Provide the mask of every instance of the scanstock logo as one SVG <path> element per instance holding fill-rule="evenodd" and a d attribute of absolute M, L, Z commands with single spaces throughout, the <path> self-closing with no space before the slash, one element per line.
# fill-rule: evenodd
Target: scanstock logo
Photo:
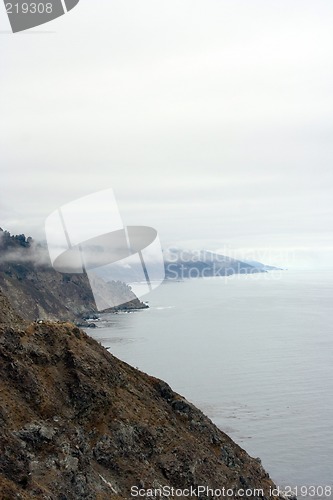
<path fill-rule="evenodd" d="M 161 284 L 165 276 L 163 253 L 157 232 L 154 228 L 146 226 L 124 226 L 112 189 L 106 189 L 73 201 L 60 207 L 47 217 L 45 225 L 46 238 L 50 257 L 53 266 L 56 271 L 67 274 L 87 274 L 98 311 L 118 306 L 130 301 L 134 298 L 133 294 L 123 289 L 123 293 L 115 292 L 114 282 L 121 282 L 127 284 L 132 292 L 139 298 L 156 288 Z"/>
<path fill-rule="evenodd" d="M 23 31 L 49 22 L 63 15 L 74 8 L 79 2 L 79 0 L 41 0 L 29 1 L 15 0 L 11 2 L 4 0 L 6 10 L 11 26 L 13 33 Z"/>

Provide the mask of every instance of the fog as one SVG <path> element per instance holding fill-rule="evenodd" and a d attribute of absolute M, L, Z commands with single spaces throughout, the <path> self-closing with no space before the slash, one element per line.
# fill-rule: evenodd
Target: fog
<path fill-rule="evenodd" d="M 0 6 L 1 42 L 0 146 L 1 150 L 0 225 L 12 232 L 29 234 L 38 239 L 44 239 L 44 220 L 51 212 L 69 201 L 107 187 L 113 187 L 125 224 L 150 225 L 158 230 L 163 246 L 173 245 L 227 251 L 259 260 L 268 257 L 268 264 L 304 267 L 332 265 L 333 181 L 332 101 L 333 71 L 332 59 L 333 35 L 331 24 L 333 5 L 330 1 L 227 0 L 133 1 L 81 0 L 77 7 L 65 16 L 29 32 L 10 35 L 4 7 Z"/>

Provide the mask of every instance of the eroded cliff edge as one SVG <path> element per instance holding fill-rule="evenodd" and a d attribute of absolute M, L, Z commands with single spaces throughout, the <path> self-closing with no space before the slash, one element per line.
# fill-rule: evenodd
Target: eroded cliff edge
<path fill-rule="evenodd" d="M 30 324 L 26 329 L 19 325 L 19 319 L 15 316 L 6 322 L 10 311 L 9 303 L 1 297 L 2 323 L 0 327 L 0 390 L 1 396 L 0 427 L 0 499 L 53 499 L 61 500 L 130 498 L 131 486 L 147 488 L 167 485 L 179 488 L 201 485 L 217 488 L 255 488 L 264 490 L 264 499 L 270 498 L 268 489 L 274 485 L 259 462 L 251 457 L 222 432 L 199 410 L 171 389 L 166 383 L 147 375 L 120 361 L 94 340 L 70 323 L 56 323 Z"/>
<path fill-rule="evenodd" d="M 31 321 L 39 319 L 80 321 L 85 316 L 94 315 L 97 311 L 90 285 L 86 274 L 62 274 L 57 272 L 52 268 L 46 248 L 23 235 L 14 236 L 0 228 L 0 289 L 8 298 L 15 311 L 23 318 Z M 115 307 L 108 310 L 112 312 L 122 310 L 142 309 L 148 307 L 139 300 L 127 285 L 119 281 L 112 281 L 108 285 L 115 299 Z M 117 307 L 116 304 L 123 304 Z"/>

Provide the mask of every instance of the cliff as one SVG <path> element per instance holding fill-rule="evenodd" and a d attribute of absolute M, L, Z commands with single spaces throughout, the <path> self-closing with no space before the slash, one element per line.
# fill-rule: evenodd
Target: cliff
<path fill-rule="evenodd" d="M 268 490 L 274 485 L 258 460 L 252 458 L 188 401 L 174 392 L 165 382 L 145 374 L 120 361 L 94 340 L 70 323 L 56 324 L 52 323 L 32 324 L 25 329 L 5 325 L 13 325 L 12 317 L 16 315 L 1 295 L 1 312 L 3 321 L 0 327 L 0 387 L 2 404 L 0 411 L 0 499 L 100 500 L 129 498 L 132 487 L 148 489 L 166 486 L 183 489 L 202 485 L 212 488 L 231 488 L 235 493 L 233 498 L 238 499 L 237 490 L 249 488 L 263 490 L 252 498 L 273 499 Z"/>
<path fill-rule="evenodd" d="M 16 312 L 23 318 L 31 321 L 36 319 L 63 320 L 76 321 L 84 316 L 96 313 L 96 306 L 88 279 L 86 275 L 72 274 L 61 274 L 52 269 L 46 249 L 23 235 L 13 236 L 0 228 L 0 289 L 5 293 Z M 128 303 L 110 310 L 120 310 L 138 309 L 147 307 L 134 294 L 126 284 L 119 282 L 112 282 L 109 286 L 113 289 L 115 298 L 119 298 Z"/>
<path fill-rule="evenodd" d="M 0 289 L 0 329 L 5 326 L 14 327 L 19 327 L 23 326 L 23 321 L 13 309 L 8 300 L 3 294 Z"/>

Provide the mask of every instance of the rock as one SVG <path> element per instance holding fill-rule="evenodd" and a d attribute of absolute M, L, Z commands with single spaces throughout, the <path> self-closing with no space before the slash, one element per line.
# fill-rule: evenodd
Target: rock
<path fill-rule="evenodd" d="M 69 456 L 65 458 L 62 463 L 65 469 L 69 471 L 76 472 L 78 469 L 79 462 L 78 458 L 71 456 Z"/>
<path fill-rule="evenodd" d="M 294 494 L 290 492 L 286 493 L 287 492 L 282 492 L 280 495 L 280 499 L 283 500 L 297 500 L 296 494 L 295 496 Z"/>
<path fill-rule="evenodd" d="M 47 441 L 52 441 L 55 434 L 55 430 L 50 427 L 46 427 L 45 425 L 34 424 L 29 424 L 15 434 L 22 440 L 27 443 L 31 444 L 35 447 L 41 443 Z"/>

